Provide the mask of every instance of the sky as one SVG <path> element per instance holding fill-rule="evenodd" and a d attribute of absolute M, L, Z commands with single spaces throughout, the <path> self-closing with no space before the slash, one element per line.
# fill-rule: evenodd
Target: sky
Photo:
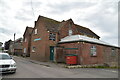
<path fill-rule="evenodd" d="M 88 28 L 92 30 L 94 32 L 101 37 L 100 40 L 109 43 L 113 45 L 118 45 L 118 1 L 120 0 L 0 0 L 0 42 L 4 42 L 9 40 L 9 39 L 13 40 L 14 38 L 14 33 L 16 33 L 16 39 L 23 36 L 26 26 L 34 27 L 34 21 L 36 21 L 39 15 L 54 19 L 58 21 L 67 20 L 71 18 L 73 19 L 74 23 Z"/>

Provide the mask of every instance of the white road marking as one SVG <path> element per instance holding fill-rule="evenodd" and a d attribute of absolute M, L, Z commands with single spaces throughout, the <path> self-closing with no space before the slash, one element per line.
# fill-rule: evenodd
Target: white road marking
<path fill-rule="evenodd" d="M 103 69 L 101 70 L 112 72 L 117 73 L 117 71 L 115 71 L 111 70 L 113 71 L 109 70 Z"/>
<path fill-rule="evenodd" d="M 118 71 L 111 71 L 116 73 Z"/>

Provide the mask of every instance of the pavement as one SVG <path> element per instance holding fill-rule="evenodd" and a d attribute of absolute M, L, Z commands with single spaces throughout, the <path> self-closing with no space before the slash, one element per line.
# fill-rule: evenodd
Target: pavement
<path fill-rule="evenodd" d="M 116 69 L 103 69 L 87 68 L 80 68 L 72 69 L 64 68 L 64 64 L 58 64 L 50 62 L 41 62 L 33 60 L 31 60 L 28 58 L 16 57 L 15 55 L 14 60 L 16 61 L 17 65 L 17 70 L 15 74 L 3 74 L 2 77 L 5 78 L 118 78 L 118 70 Z"/>
<path fill-rule="evenodd" d="M 15 58 L 18 57 L 16 58 L 21 58 L 32 63 L 42 65 L 48 67 L 65 67 L 67 65 L 63 63 L 58 63 L 54 62 L 50 61 L 52 62 L 42 62 L 34 60 L 31 60 L 30 57 L 20 57 L 14 56 Z"/>

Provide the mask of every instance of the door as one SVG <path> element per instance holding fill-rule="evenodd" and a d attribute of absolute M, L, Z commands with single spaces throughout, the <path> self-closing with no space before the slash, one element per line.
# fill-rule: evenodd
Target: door
<path fill-rule="evenodd" d="M 50 46 L 50 60 L 53 61 L 54 59 L 54 46 Z"/>

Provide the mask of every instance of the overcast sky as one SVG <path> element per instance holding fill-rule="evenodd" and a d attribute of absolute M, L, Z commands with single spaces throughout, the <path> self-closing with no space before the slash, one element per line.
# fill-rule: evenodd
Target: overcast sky
<path fill-rule="evenodd" d="M 4 42 L 9 40 L 10 39 L 14 40 L 13 39 L 13 34 L 16 33 L 16 38 L 22 37 L 25 30 L 26 26 L 29 26 L 34 27 L 34 21 L 37 20 L 38 16 L 40 15 L 54 19 L 59 21 L 66 20 L 70 18 L 72 18 L 74 22 L 75 23 L 79 25 L 84 26 L 90 29 L 95 32 L 95 33 L 101 37 L 101 40 L 114 45 L 118 45 L 118 1 L 120 0 L 0 0 L 0 42 Z"/>

